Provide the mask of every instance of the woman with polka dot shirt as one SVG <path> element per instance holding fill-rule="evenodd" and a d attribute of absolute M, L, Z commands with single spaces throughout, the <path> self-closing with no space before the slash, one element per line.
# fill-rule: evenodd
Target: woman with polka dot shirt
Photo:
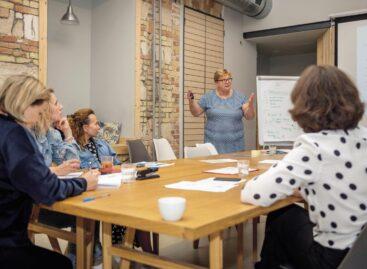
<path fill-rule="evenodd" d="M 292 151 L 266 172 L 246 184 L 241 194 L 242 202 L 263 206 L 267 206 L 294 193 L 302 196 L 309 206 L 308 211 L 296 205 L 292 205 L 269 214 L 266 223 L 265 237 L 261 255 L 261 261 L 255 264 L 255 269 L 276 268 L 283 264 L 289 264 L 298 269 L 337 268 L 355 241 L 367 221 L 367 129 L 358 125 L 364 113 L 364 105 L 361 101 L 356 87 L 344 73 L 335 67 L 329 66 L 311 66 L 305 70 L 295 86 L 291 96 L 294 107 L 289 112 L 305 133 L 298 138 Z"/>

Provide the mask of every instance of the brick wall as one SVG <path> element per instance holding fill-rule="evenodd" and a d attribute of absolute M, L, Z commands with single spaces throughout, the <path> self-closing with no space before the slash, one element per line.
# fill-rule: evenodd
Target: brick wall
<path fill-rule="evenodd" d="M 39 42 L 38 30 L 39 26 L 38 24 L 39 4 L 38 0 L 28 1 L 30 0 L 10 0 L 8 1 L 0 0 L 0 86 L 4 79 L 10 75 L 24 73 L 38 76 Z"/>
<path fill-rule="evenodd" d="M 180 62 L 180 1 L 168 0 L 162 0 L 162 7 L 162 89 L 160 99 L 156 98 L 156 112 L 160 111 L 160 122 L 159 126 L 161 133 L 161 137 L 168 139 L 178 157 L 179 150 L 179 115 L 179 100 Z M 140 60 L 141 64 L 140 85 L 136 90 L 140 91 L 140 111 L 136 111 L 140 116 L 140 133 L 135 134 L 142 137 L 150 149 L 152 139 L 153 119 L 152 63 L 153 15 L 152 0 L 141 0 L 140 45 Z M 185 5 L 216 16 L 221 17 L 222 5 L 216 3 L 212 0 L 185 0 Z M 158 41 L 158 36 L 159 32 L 157 31 L 156 40 L 157 38 L 156 57 L 159 58 Z M 159 22 L 159 14 L 156 15 L 157 26 Z M 158 105 L 159 101 L 161 109 L 159 111 Z M 155 121 L 158 122 L 158 116 Z"/>

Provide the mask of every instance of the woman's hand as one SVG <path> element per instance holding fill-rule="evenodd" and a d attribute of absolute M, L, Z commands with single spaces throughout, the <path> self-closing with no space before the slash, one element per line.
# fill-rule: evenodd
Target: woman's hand
<path fill-rule="evenodd" d="M 187 93 L 187 98 L 189 102 L 192 102 L 194 99 L 194 94 L 192 93 L 193 92 L 189 90 Z"/>
<path fill-rule="evenodd" d="M 195 100 L 194 98 L 194 94 L 189 90 L 187 93 L 187 97 L 189 104 L 190 111 L 192 115 L 196 117 L 202 114 L 204 111 Z"/>
<path fill-rule="evenodd" d="M 254 102 L 255 98 L 255 94 L 253 93 L 252 93 L 249 98 L 248 102 L 243 105 L 242 108 L 244 115 L 247 120 L 250 120 L 254 118 L 255 116 Z"/>
<path fill-rule="evenodd" d="M 56 128 L 63 132 L 64 136 L 65 136 L 65 140 L 68 141 L 72 139 L 73 138 L 71 129 L 68 121 L 66 117 L 63 117 L 60 121 L 56 123 Z"/>
<path fill-rule="evenodd" d="M 97 188 L 98 182 L 98 177 L 100 174 L 101 173 L 97 170 L 91 170 L 81 175 L 82 178 L 86 179 L 87 183 L 87 191 L 95 190 Z"/>
<path fill-rule="evenodd" d="M 65 161 L 60 165 L 55 167 L 51 167 L 51 171 L 55 173 L 56 175 L 60 176 L 64 176 L 70 173 L 75 172 L 80 169 L 80 161 L 76 159 L 74 159 Z"/>

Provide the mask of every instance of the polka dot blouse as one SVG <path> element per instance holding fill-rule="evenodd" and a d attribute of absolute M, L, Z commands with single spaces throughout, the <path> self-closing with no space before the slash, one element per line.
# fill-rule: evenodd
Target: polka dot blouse
<path fill-rule="evenodd" d="M 314 231 L 314 240 L 326 247 L 340 249 L 351 247 L 367 221 L 367 128 L 358 127 L 353 130 L 343 131 L 326 131 L 301 135 L 295 143 L 294 149 L 279 162 L 261 175 L 247 183 L 241 194 L 242 202 L 263 206 L 267 206 L 292 194 L 295 189 L 299 188 L 301 195 L 308 202 L 310 220 L 315 224 Z"/>

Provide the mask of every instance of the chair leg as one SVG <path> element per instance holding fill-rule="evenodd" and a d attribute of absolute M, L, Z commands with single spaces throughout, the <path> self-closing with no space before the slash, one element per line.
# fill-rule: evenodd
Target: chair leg
<path fill-rule="evenodd" d="M 253 261 L 255 262 L 257 259 L 258 254 L 257 251 L 257 226 L 260 221 L 260 217 L 257 217 L 252 220 L 253 230 Z"/>
<path fill-rule="evenodd" d="M 193 247 L 194 249 L 198 249 L 199 245 L 199 243 L 200 239 L 196 239 L 198 240 L 193 241 Z"/>
<path fill-rule="evenodd" d="M 50 242 L 52 248 L 55 252 L 59 252 L 57 253 L 63 254 L 61 250 L 61 248 L 57 239 L 58 238 L 52 238 L 54 237 L 47 236 Z"/>
<path fill-rule="evenodd" d="M 153 253 L 157 255 L 159 255 L 159 234 L 155 233 L 153 233 Z"/>
<path fill-rule="evenodd" d="M 143 250 L 145 252 L 149 253 L 153 253 L 153 250 L 151 244 L 150 233 L 145 231 L 137 230 L 136 233 L 136 237 L 139 244 Z"/>

